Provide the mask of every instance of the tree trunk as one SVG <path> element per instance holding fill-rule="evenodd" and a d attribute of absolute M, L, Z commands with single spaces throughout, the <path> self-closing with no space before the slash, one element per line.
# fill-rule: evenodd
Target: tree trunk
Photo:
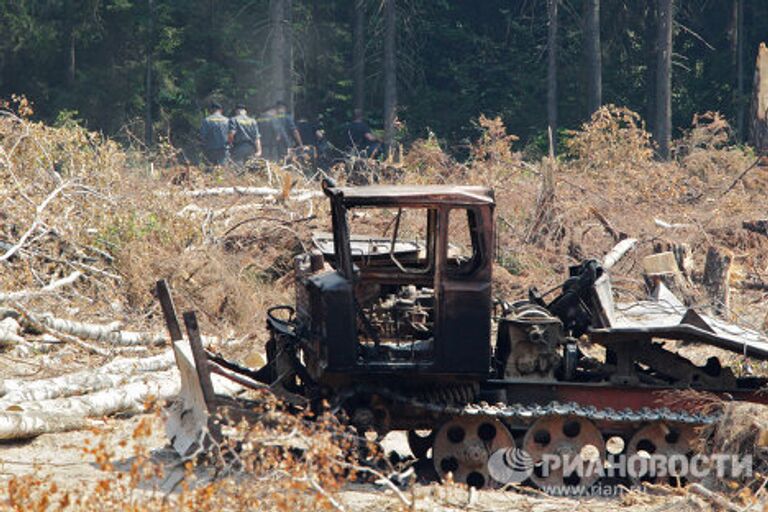
<path fill-rule="evenodd" d="M 751 141 L 756 150 L 759 154 L 768 154 L 768 49 L 764 43 L 760 43 L 755 68 L 751 114 Z"/>
<path fill-rule="evenodd" d="M 736 78 L 736 124 L 737 138 L 740 142 L 744 140 L 744 66 L 744 4 L 743 0 L 735 0 L 735 15 L 736 21 L 734 29 L 735 31 L 735 36 Z"/>
<path fill-rule="evenodd" d="M 286 60 L 285 36 L 284 31 L 285 9 L 285 4 L 284 0 L 270 0 L 270 15 L 271 35 L 270 54 L 271 84 L 272 88 L 271 95 L 271 102 L 274 103 L 278 101 L 287 101 L 285 73 L 284 67 Z"/>
<path fill-rule="evenodd" d="M 585 39 L 584 43 L 587 74 L 587 102 L 588 112 L 590 116 L 599 109 L 602 103 L 602 70 L 601 47 L 600 20 L 600 0 L 588 0 L 585 4 L 585 28 L 584 35 Z"/>
<path fill-rule="evenodd" d="M 69 51 L 68 60 L 67 75 L 67 79 L 66 84 L 70 87 L 74 86 L 76 74 L 76 38 L 74 29 L 71 29 L 70 33 L 69 42 Z"/>
<path fill-rule="evenodd" d="M 148 25 L 148 37 L 146 59 L 146 82 L 145 87 L 146 91 L 145 104 L 145 143 L 148 149 L 152 147 L 153 137 L 153 115 L 152 111 L 153 95 L 152 87 L 153 81 L 153 75 L 152 71 L 153 63 L 154 14 L 154 0 L 148 0 L 148 14 L 149 18 Z"/>
<path fill-rule="evenodd" d="M 658 23 L 656 0 L 648 0 L 646 5 L 644 25 L 645 57 L 647 64 L 645 70 L 645 118 L 648 130 L 653 133 L 655 125 L 656 99 L 656 64 L 658 57 L 656 32 Z"/>
<path fill-rule="evenodd" d="M 283 68 L 285 89 L 284 96 L 284 101 L 287 103 L 289 112 L 294 113 L 294 93 L 293 89 L 294 73 L 293 30 L 293 15 L 292 0 L 283 0 L 283 12 L 284 16 L 283 27 L 283 35 L 284 39 L 283 44 L 284 49 L 283 56 Z"/>
<path fill-rule="evenodd" d="M 395 121 L 397 114 L 397 86 L 396 63 L 396 42 L 397 30 L 396 7 L 396 0 L 384 0 L 385 31 L 384 50 L 384 111 L 385 133 L 385 141 L 390 147 L 395 137 Z"/>
<path fill-rule="evenodd" d="M 671 60 L 672 48 L 673 0 L 659 0 L 658 7 L 657 53 L 656 72 L 656 90 L 654 132 L 654 137 L 658 146 L 658 153 L 661 158 L 666 160 L 670 157 L 671 125 Z"/>
<path fill-rule="evenodd" d="M 354 19 L 353 34 L 354 32 L 353 61 L 354 99 L 353 104 L 355 109 L 364 110 L 365 102 L 364 94 L 365 90 L 365 24 L 366 20 L 365 15 L 365 0 L 355 0 Z"/>
<path fill-rule="evenodd" d="M 305 83 L 306 85 L 303 96 L 307 118 L 316 121 L 318 116 L 322 99 L 322 93 L 321 80 L 324 74 L 321 72 L 319 55 L 320 49 L 320 45 L 319 34 L 322 29 L 321 23 L 320 4 L 320 0 L 311 0 L 311 18 L 312 22 L 309 28 L 309 46 L 306 50 L 308 64 L 305 68 Z"/>
<path fill-rule="evenodd" d="M 547 85 L 547 111 L 548 125 L 551 131 L 551 154 L 556 156 L 557 142 L 557 116 L 558 112 L 557 105 L 557 43 L 558 21 L 558 0 L 547 0 L 548 4 L 548 18 L 549 22 L 548 33 L 548 62 Z"/>

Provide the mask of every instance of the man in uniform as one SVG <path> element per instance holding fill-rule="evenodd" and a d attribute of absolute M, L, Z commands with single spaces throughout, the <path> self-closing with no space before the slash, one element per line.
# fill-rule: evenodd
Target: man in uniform
<path fill-rule="evenodd" d="M 286 104 L 282 101 L 277 101 L 274 108 L 276 114 L 273 121 L 276 135 L 277 149 L 278 158 L 281 159 L 285 158 L 288 149 L 297 146 L 302 146 L 303 144 L 301 136 L 297 128 L 292 115 L 288 112 Z"/>
<path fill-rule="evenodd" d="M 260 134 L 257 121 L 247 115 L 247 110 L 244 104 L 237 104 L 235 111 L 235 116 L 229 120 L 229 142 L 231 146 L 231 155 L 234 162 L 240 165 L 244 164 L 252 155 L 261 156 L 262 152 Z"/>
<path fill-rule="evenodd" d="M 209 107 L 209 114 L 202 122 L 200 130 L 200 139 L 203 147 L 203 151 L 205 158 L 210 164 L 217 165 L 222 165 L 226 162 L 228 155 L 228 147 L 229 119 L 222 114 L 222 106 L 214 100 Z"/>
<path fill-rule="evenodd" d="M 277 147 L 275 127 L 276 110 L 274 106 L 264 111 L 258 119 L 258 126 L 261 137 L 262 148 L 264 157 L 268 160 L 273 161 L 277 161 Z"/>

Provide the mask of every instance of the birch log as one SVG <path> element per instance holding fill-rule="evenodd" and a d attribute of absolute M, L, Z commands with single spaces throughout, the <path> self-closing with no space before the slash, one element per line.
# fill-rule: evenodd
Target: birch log
<path fill-rule="evenodd" d="M 120 331 L 120 322 L 114 322 L 107 324 L 91 324 L 53 317 L 50 313 L 40 315 L 33 314 L 34 319 L 55 331 L 85 339 L 104 342 L 119 346 L 154 345 L 161 345 L 167 340 L 163 333 L 151 333 L 127 331 Z"/>
<path fill-rule="evenodd" d="M 628 252 L 637 244 L 637 240 L 632 238 L 627 238 L 617 243 L 605 256 L 603 262 L 603 267 L 605 270 L 609 270 L 619 261 L 624 257 L 624 255 Z"/>
<path fill-rule="evenodd" d="M 0 347 L 17 343 L 22 343 L 26 340 L 19 335 L 20 326 L 16 319 L 9 317 L 0 321 Z"/>
<path fill-rule="evenodd" d="M 243 195 L 264 197 L 269 199 L 273 199 L 283 195 L 283 191 L 277 188 L 265 187 L 253 187 L 234 186 L 230 187 L 215 187 L 206 189 L 192 190 L 183 192 L 184 195 L 190 197 L 206 197 L 228 195 Z M 320 190 L 313 190 L 299 189 L 291 191 L 288 199 L 301 200 L 324 196 L 324 192 Z"/>
<path fill-rule="evenodd" d="M 144 412 L 147 401 L 152 400 L 165 401 L 177 395 L 180 389 L 180 379 L 178 370 L 174 369 L 169 371 L 159 372 L 149 375 L 143 380 L 82 396 L 20 403 L 12 405 L 10 411 L 0 412 L 0 440 L 21 439 L 37 436 L 43 433 L 58 432 L 83 428 L 89 425 L 88 418 L 101 417 L 125 412 L 132 413 Z M 218 393 L 233 395 L 242 391 L 242 387 L 218 376 L 213 376 L 214 389 Z"/>
<path fill-rule="evenodd" d="M 89 427 L 90 422 L 87 418 L 68 416 L 56 413 L 44 412 L 32 413 L 10 412 L 0 412 L 0 440 L 21 439 L 32 438 L 44 433 L 61 432 Z"/>
<path fill-rule="evenodd" d="M 10 379 L 2 382 L 5 393 L 0 400 L 0 409 L 5 409 L 10 405 L 24 402 L 46 400 L 94 392 L 113 387 L 123 384 L 137 374 L 167 370 L 174 365 L 173 353 L 169 350 L 160 355 L 141 359 L 117 359 L 110 363 L 99 368 L 86 370 L 53 378 L 32 381 L 17 379 Z"/>

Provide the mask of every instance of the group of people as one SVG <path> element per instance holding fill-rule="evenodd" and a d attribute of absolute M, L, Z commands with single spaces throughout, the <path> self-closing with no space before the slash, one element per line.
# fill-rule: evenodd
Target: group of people
<path fill-rule="evenodd" d="M 314 159 L 319 163 L 329 160 L 332 147 L 325 137 L 325 131 L 305 120 L 296 123 L 284 102 L 279 101 L 265 111 L 256 119 L 250 116 L 244 104 L 237 104 L 231 117 L 224 116 L 222 104 L 214 101 L 210 104 L 208 115 L 203 119 L 200 129 L 200 137 L 204 158 L 209 165 L 224 165 L 231 161 L 238 165 L 243 165 L 252 157 L 260 157 L 273 161 L 283 161 L 291 148 L 303 148 L 311 151 Z M 347 149 L 370 158 L 375 158 L 381 155 L 383 146 L 365 121 L 361 110 L 355 110 L 354 120 L 346 126 Z"/>
<path fill-rule="evenodd" d="M 241 165 L 253 157 L 263 157 L 275 161 L 285 158 L 289 148 L 303 146 L 302 138 L 293 118 L 288 112 L 286 104 L 280 101 L 264 112 L 258 120 L 249 116 L 245 104 L 237 104 L 231 117 L 224 116 L 221 104 L 214 101 L 209 107 L 209 112 L 202 122 L 200 130 L 200 138 L 205 159 L 211 165 L 225 165 L 230 159 L 235 163 Z"/>

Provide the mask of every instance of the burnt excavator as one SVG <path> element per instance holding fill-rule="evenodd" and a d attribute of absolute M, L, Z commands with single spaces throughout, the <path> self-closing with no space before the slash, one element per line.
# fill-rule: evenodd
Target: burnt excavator
<path fill-rule="evenodd" d="M 548 455 L 568 454 L 603 465 L 610 457 L 645 454 L 690 456 L 696 428 L 716 421 L 716 413 L 702 405 L 698 392 L 730 400 L 767 401 L 760 391 L 766 379 L 739 375 L 713 355 L 699 366 L 675 350 L 678 346 L 711 347 L 759 359 L 768 359 L 768 340 L 760 333 L 732 325 L 685 307 L 661 282 L 650 299 L 630 304 L 615 304 L 608 271 L 594 259 L 570 268 L 568 278 L 552 295 L 531 289 L 528 297 L 511 303 L 493 298 L 491 288 L 494 253 L 494 194 L 489 188 L 470 186 L 385 186 L 339 187 L 327 179 L 322 186 L 331 206 L 332 232 L 314 235 L 314 249 L 295 258 L 296 304 L 275 306 L 266 313 L 269 332 L 266 364 L 260 369 L 247 369 L 218 355 L 174 343 L 183 381 L 180 405 L 169 421 L 169 435 L 182 454 L 206 431 L 205 419 L 212 411 L 209 370 L 252 387 L 265 386 L 288 401 L 302 400 L 314 407 L 327 404 L 360 432 L 406 431 L 409 445 L 416 459 L 429 459 L 438 476 L 479 488 L 502 485 L 489 463 L 494 453 L 510 453 L 517 446 L 533 463 L 526 480 L 545 489 L 566 485 L 590 486 L 603 476 L 600 471 L 576 472 L 563 467 L 541 467 Z M 655 481 L 665 477 L 646 473 L 632 478 Z"/>

